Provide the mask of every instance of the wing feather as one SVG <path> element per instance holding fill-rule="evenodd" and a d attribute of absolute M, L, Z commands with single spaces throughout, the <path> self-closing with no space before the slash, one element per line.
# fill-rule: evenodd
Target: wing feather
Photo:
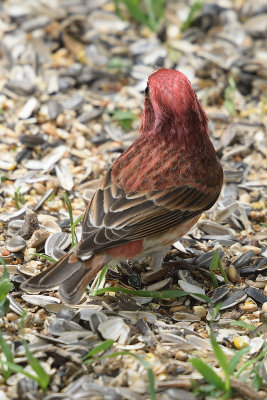
<path fill-rule="evenodd" d="M 96 226 L 100 226 L 102 225 L 102 221 L 105 215 L 104 210 L 103 200 L 104 198 L 102 189 L 98 189 L 95 193 L 90 204 L 92 204 L 92 207 L 90 207 L 90 221 L 91 221 L 90 225 Z"/>
<path fill-rule="evenodd" d="M 96 253 L 104 249 L 113 247 L 163 232 L 188 220 L 199 214 L 213 205 L 220 193 L 214 194 L 205 193 L 193 187 L 185 186 L 175 187 L 157 191 L 145 192 L 131 192 L 125 193 L 124 190 L 112 181 L 110 168 L 92 199 L 85 214 L 82 239 L 77 251 L 77 255 Z"/>

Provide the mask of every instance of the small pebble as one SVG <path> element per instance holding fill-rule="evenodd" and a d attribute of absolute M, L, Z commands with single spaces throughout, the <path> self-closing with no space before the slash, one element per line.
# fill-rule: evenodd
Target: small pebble
<path fill-rule="evenodd" d="M 31 248 L 38 249 L 42 247 L 46 241 L 50 234 L 49 231 L 43 228 L 40 228 L 34 232 L 31 238 L 28 242 L 27 244 L 28 248 Z"/>
<path fill-rule="evenodd" d="M 236 243 L 231 246 L 230 245 L 230 249 L 234 254 L 239 255 L 240 255 L 241 249 L 242 251 L 242 246 L 241 244 L 237 242 L 238 243 Z"/>
<path fill-rule="evenodd" d="M 246 283 L 247 286 L 256 288 L 263 289 L 265 286 L 265 282 L 255 282 L 251 280 L 247 280 Z"/>
<path fill-rule="evenodd" d="M 162 373 L 158 375 L 157 378 L 159 381 L 164 381 L 168 379 L 168 375 L 163 373 Z"/>
<path fill-rule="evenodd" d="M 242 250 L 243 253 L 250 250 L 254 252 L 256 254 L 260 254 L 261 252 L 261 248 L 253 246 L 247 245 L 248 246 L 244 246 Z"/>
<path fill-rule="evenodd" d="M 267 311 L 267 302 L 266 302 L 262 304 L 262 311 Z"/>
<path fill-rule="evenodd" d="M 248 193 L 244 193 L 240 196 L 240 200 L 241 202 L 250 204 L 251 200 L 251 198 L 249 194 Z"/>
<path fill-rule="evenodd" d="M 5 264 L 9 264 L 13 262 L 14 258 L 14 256 L 7 250 L 5 251 L 9 252 L 9 255 L 4 256 L 3 253 L 1 257 L 2 257 L 5 263 Z"/>
<path fill-rule="evenodd" d="M 179 306 L 175 306 L 170 308 L 170 312 L 174 313 L 174 312 L 186 310 L 186 307 L 183 305 L 177 305 Z"/>
<path fill-rule="evenodd" d="M 227 272 L 228 276 L 232 283 L 233 282 L 237 282 L 239 278 L 239 274 L 237 272 L 236 268 L 232 265 L 230 265 Z"/>
<path fill-rule="evenodd" d="M 12 312 L 10 312 L 6 314 L 6 317 L 9 322 L 16 320 L 20 319 L 18 318 L 20 317 L 16 314 Z"/>
<path fill-rule="evenodd" d="M 198 316 L 199 318 L 204 319 L 206 317 L 207 311 L 205 307 L 201 306 L 194 306 L 193 309 L 194 314 Z"/>
<path fill-rule="evenodd" d="M 10 255 L 10 251 L 6 249 L 4 249 L 3 251 L 2 249 L 1 255 L 5 257 Z"/>
<path fill-rule="evenodd" d="M 262 323 L 266 323 L 267 321 L 267 311 L 262 311 L 262 313 L 260 315 L 260 320 Z M 266 304 L 265 302 L 264 304 Z"/>
<path fill-rule="evenodd" d="M 29 99 L 26 102 L 23 107 L 20 111 L 17 118 L 24 119 L 30 118 L 33 113 L 38 109 L 39 105 L 39 103 L 37 99 L 33 97 Z"/>
<path fill-rule="evenodd" d="M 37 194 L 42 195 L 44 194 L 46 190 L 44 185 L 42 183 L 38 182 L 33 184 L 33 188 Z"/>
<path fill-rule="evenodd" d="M 148 305 L 150 306 L 152 310 L 158 310 L 160 308 L 160 304 L 156 303 L 152 303 L 152 302 Z"/>
<path fill-rule="evenodd" d="M 177 38 L 179 36 L 180 32 L 180 30 L 178 26 L 176 25 L 178 24 L 172 24 L 168 26 L 167 30 L 167 34 L 168 38 L 173 39 Z"/>
<path fill-rule="evenodd" d="M 56 120 L 56 122 L 57 126 L 61 128 L 65 127 L 66 122 L 66 118 L 64 114 L 59 114 Z"/>
<path fill-rule="evenodd" d="M 245 304 L 242 304 L 238 307 L 244 311 L 251 311 L 249 312 L 257 311 L 258 309 L 257 303 L 256 305 L 255 303 L 250 301 L 246 301 Z"/>
<path fill-rule="evenodd" d="M 85 148 L 86 144 L 85 137 L 83 136 L 79 136 L 76 140 L 76 141 L 75 145 L 77 149 L 81 149 Z"/>
<path fill-rule="evenodd" d="M 235 346 L 237 349 L 241 349 L 249 345 L 250 341 L 249 337 L 244 335 L 245 336 L 237 336 L 233 338 L 233 342 Z"/>
<path fill-rule="evenodd" d="M 60 200 L 56 200 L 54 201 L 48 201 L 47 204 L 48 209 L 52 211 L 57 211 L 63 207 L 63 202 Z"/>
<path fill-rule="evenodd" d="M 35 315 L 34 313 L 34 322 L 37 326 L 38 325 L 42 326 L 44 322 L 47 317 L 47 314 L 44 309 L 40 309 Z"/>
<path fill-rule="evenodd" d="M 26 261 L 30 261 L 34 259 L 35 258 L 36 248 L 27 248 L 24 253 L 24 260 Z"/>
<path fill-rule="evenodd" d="M 183 351 L 179 350 L 175 355 L 175 358 L 181 361 L 186 361 L 188 358 L 188 354 Z"/>
<path fill-rule="evenodd" d="M 45 134 L 46 133 L 47 135 L 56 136 L 57 136 L 57 129 L 55 125 L 53 123 L 47 122 L 42 125 L 42 128 Z"/>
<path fill-rule="evenodd" d="M 32 259 L 29 263 L 29 267 L 34 270 L 39 270 L 40 268 L 40 262 L 33 260 Z"/>

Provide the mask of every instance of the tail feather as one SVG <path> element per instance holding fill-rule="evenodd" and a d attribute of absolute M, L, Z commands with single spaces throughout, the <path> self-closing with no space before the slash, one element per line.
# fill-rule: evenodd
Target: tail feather
<path fill-rule="evenodd" d="M 71 278 L 65 281 L 60 285 L 59 290 L 59 294 L 61 299 L 65 302 L 69 304 L 77 304 L 82 297 L 84 293 L 87 286 L 94 277 L 98 271 L 102 268 L 102 264 L 95 269 L 89 270 L 83 267 L 81 268 L 72 275 Z"/>
<path fill-rule="evenodd" d="M 50 267 L 46 270 L 35 276 L 30 278 L 21 285 L 21 289 L 31 293 L 37 293 L 43 290 L 51 289 L 59 286 L 59 293 L 62 300 L 70 304 L 78 303 L 84 292 L 86 287 L 104 265 L 109 261 L 106 256 L 97 255 L 85 261 L 83 261 L 73 255 L 72 250 L 55 264 Z"/>
<path fill-rule="evenodd" d="M 83 263 L 78 258 L 73 262 L 69 262 L 70 258 L 72 254 L 72 251 L 70 251 L 55 264 L 51 266 L 46 270 L 42 272 L 37 275 L 30 278 L 21 285 L 21 288 L 29 292 L 34 292 L 46 289 L 51 289 L 58 286 L 67 279 L 68 279 L 81 267 Z"/>

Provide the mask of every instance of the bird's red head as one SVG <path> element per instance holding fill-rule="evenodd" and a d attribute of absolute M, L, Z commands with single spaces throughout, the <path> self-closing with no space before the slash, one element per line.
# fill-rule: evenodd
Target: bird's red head
<path fill-rule="evenodd" d="M 150 75 L 146 90 L 145 106 L 141 121 L 140 130 L 140 134 L 153 134 L 164 133 L 166 125 L 169 131 L 171 127 L 177 127 L 186 126 L 193 129 L 196 126 L 202 126 L 207 133 L 207 116 L 199 103 L 190 83 L 183 73 L 176 70 L 162 68 Z"/>

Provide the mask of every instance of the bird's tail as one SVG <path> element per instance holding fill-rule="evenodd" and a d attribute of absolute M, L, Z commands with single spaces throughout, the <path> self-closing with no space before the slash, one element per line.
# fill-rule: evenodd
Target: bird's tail
<path fill-rule="evenodd" d="M 30 278 L 21 285 L 21 289 L 31 293 L 37 293 L 43 290 L 59 287 L 59 293 L 62 300 L 67 303 L 72 304 L 78 303 L 85 291 L 86 287 L 105 264 L 109 262 L 109 257 L 103 254 L 95 255 L 84 261 L 75 256 L 71 250 L 55 264 L 39 274 Z"/>

